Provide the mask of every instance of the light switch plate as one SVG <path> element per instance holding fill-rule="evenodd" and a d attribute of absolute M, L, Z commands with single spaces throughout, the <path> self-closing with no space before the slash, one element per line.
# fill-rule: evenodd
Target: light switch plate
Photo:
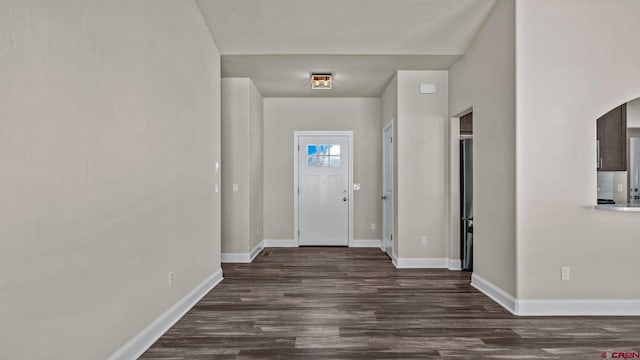
<path fill-rule="evenodd" d="M 233 184 L 232 187 L 232 191 L 234 192 L 238 192 L 238 184 Z"/>
<path fill-rule="evenodd" d="M 353 190 L 357 191 L 360 190 L 360 183 L 354 183 L 353 186 Z"/>

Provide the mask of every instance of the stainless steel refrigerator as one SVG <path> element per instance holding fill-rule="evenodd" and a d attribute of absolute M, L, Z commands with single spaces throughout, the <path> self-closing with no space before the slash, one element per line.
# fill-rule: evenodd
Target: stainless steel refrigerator
<path fill-rule="evenodd" d="M 473 271 L 473 150 L 473 138 L 460 139 L 460 212 L 461 216 L 460 227 L 460 256 L 463 270 L 469 271 Z"/>

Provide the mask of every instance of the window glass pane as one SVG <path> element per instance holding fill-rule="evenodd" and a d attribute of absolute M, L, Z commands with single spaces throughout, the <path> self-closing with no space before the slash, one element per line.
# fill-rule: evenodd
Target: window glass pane
<path fill-rule="evenodd" d="M 319 156 L 318 159 L 318 166 L 321 167 L 329 167 L 329 156 Z"/>
<path fill-rule="evenodd" d="M 307 147 L 307 155 L 316 155 L 317 153 L 317 145 L 313 144 L 308 144 Z"/>
<path fill-rule="evenodd" d="M 341 160 L 340 156 L 331 156 L 330 159 L 330 167 L 340 167 Z"/>
<path fill-rule="evenodd" d="M 319 154 L 322 155 L 329 155 L 329 151 L 330 145 L 325 144 L 321 144 L 320 146 L 319 144 Z"/>
<path fill-rule="evenodd" d="M 315 156 L 307 156 L 307 167 L 317 167 L 317 157 Z"/>
<path fill-rule="evenodd" d="M 340 145 L 336 144 L 334 144 L 330 146 L 330 155 L 340 155 Z"/>

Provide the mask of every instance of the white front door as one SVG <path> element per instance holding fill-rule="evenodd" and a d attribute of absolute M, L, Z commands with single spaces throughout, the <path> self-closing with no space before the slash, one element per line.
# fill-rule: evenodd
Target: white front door
<path fill-rule="evenodd" d="M 393 129 L 393 125 L 389 124 L 383 131 L 383 192 L 382 196 L 383 204 L 383 247 L 385 252 L 391 257 L 393 252 L 393 146 L 392 142 Z"/>
<path fill-rule="evenodd" d="M 349 136 L 345 135 L 298 135 L 298 185 L 299 189 L 298 198 L 298 232 L 299 245 L 349 246 L 349 206 L 350 198 L 349 173 L 350 169 Z"/>

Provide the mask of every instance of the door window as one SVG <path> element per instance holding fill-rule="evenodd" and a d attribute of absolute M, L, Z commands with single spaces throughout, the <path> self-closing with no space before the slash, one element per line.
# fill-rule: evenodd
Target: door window
<path fill-rule="evenodd" d="M 307 167 L 334 167 L 339 168 L 341 165 L 341 152 L 339 144 L 307 144 Z"/>

